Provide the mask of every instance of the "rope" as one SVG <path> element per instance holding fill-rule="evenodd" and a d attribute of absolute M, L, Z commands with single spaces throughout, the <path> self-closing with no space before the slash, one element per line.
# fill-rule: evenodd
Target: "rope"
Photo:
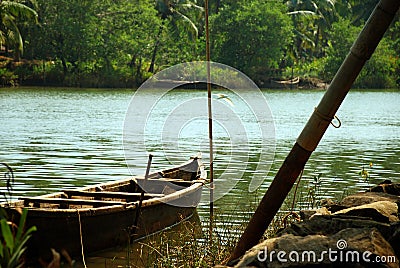
<path fill-rule="evenodd" d="M 325 121 L 331 122 L 332 121 L 334 117 L 331 117 L 323 114 L 316 108 L 318 107 L 315 107 L 314 114 L 318 116 L 320 118 Z"/>
<path fill-rule="evenodd" d="M 80 234 L 81 250 L 83 264 L 85 268 L 87 268 L 86 262 L 85 261 L 84 250 L 83 243 L 82 228 L 80 214 L 78 208 L 77 211 L 79 224 Z"/>
<path fill-rule="evenodd" d="M 207 188 L 212 190 L 215 189 L 215 186 L 212 181 L 211 183 L 209 180 L 206 180 L 207 183 L 203 183 L 203 186 Z M 211 184 L 213 184 L 212 186 L 208 186 Z"/>
<path fill-rule="evenodd" d="M 323 120 L 326 121 L 330 122 L 331 125 L 336 128 L 340 128 L 342 124 L 339 118 L 335 115 L 332 117 L 323 114 L 316 108 L 318 107 L 315 107 L 314 114 L 316 115 Z M 338 123 L 337 125 L 332 122 L 333 119 L 335 119 L 339 122 Z"/>

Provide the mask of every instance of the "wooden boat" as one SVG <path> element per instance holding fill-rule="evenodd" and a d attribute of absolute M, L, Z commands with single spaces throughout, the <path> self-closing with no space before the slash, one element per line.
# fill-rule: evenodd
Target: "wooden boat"
<path fill-rule="evenodd" d="M 291 88 L 296 87 L 298 86 L 300 82 L 300 78 L 298 77 L 293 78 L 288 80 L 272 80 L 271 83 L 273 88 L 281 89 L 282 88 Z"/>
<path fill-rule="evenodd" d="M 72 257 L 80 257 L 83 251 L 87 254 L 120 245 L 126 245 L 133 239 L 138 239 L 161 230 L 191 216 L 200 201 L 202 189 L 206 176 L 200 157 L 196 157 L 179 166 L 161 171 L 150 173 L 147 179 L 143 177 L 134 177 L 113 182 L 104 183 L 75 190 L 66 190 L 61 192 L 34 197 L 24 197 L 17 201 L 2 205 L 7 211 L 13 222 L 18 222 L 21 209 L 28 208 L 27 226 L 36 226 L 37 230 L 32 236 L 28 245 L 28 259 L 35 259 L 50 254 L 51 247 L 58 252 L 65 251 Z M 136 215 L 142 190 L 141 186 L 145 191 L 144 198 L 141 206 L 137 229 L 134 225 Z"/>

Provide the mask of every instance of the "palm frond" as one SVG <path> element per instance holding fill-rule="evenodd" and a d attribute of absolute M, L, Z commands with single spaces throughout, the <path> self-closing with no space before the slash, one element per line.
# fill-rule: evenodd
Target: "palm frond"
<path fill-rule="evenodd" d="M 204 7 L 197 5 L 193 3 L 185 3 L 187 4 L 182 4 L 182 6 L 190 9 L 193 8 L 197 9 L 197 10 L 202 12 L 204 11 Z"/>
<path fill-rule="evenodd" d="M 5 42 L 10 46 L 14 48 L 22 53 L 23 51 L 23 41 L 19 29 L 13 16 L 5 15 L 3 17 L 3 25 L 5 26 L 5 30 L 3 30 L 3 33 L 6 38 Z"/>
<path fill-rule="evenodd" d="M 326 0 L 326 2 L 327 2 L 333 7 L 335 7 L 336 1 L 337 0 Z"/>
<path fill-rule="evenodd" d="M 306 43 L 311 45 L 311 47 L 315 47 L 315 44 L 313 40 L 305 34 L 297 30 L 295 30 L 295 33 Z"/>
<path fill-rule="evenodd" d="M 194 37 L 197 38 L 198 34 L 198 29 L 196 25 L 194 24 L 192 20 L 182 13 L 178 11 L 175 10 L 174 15 L 178 16 L 182 21 L 185 24 L 190 27 L 186 27 L 189 32 L 194 33 Z"/>
<path fill-rule="evenodd" d="M 289 15 L 299 15 L 314 16 L 318 16 L 315 12 L 307 10 L 300 10 L 298 11 L 294 11 L 286 13 Z"/>
<path fill-rule="evenodd" d="M 10 1 L 2 1 L 1 4 L 5 13 L 7 13 L 13 16 L 18 19 L 25 20 L 33 20 L 37 21 L 38 15 L 36 11 L 29 7 L 21 3 Z"/>

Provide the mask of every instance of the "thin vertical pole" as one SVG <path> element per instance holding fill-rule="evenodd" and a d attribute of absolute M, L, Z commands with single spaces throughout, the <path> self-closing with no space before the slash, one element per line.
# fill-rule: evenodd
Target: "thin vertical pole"
<path fill-rule="evenodd" d="M 144 183 L 146 183 L 149 175 L 151 164 L 153 156 L 152 154 L 149 154 L 148 159 L 144 180 L 143 184 L 141 188 L 141 194 L 139 199 L 139 203 L 136 209 L 136 213 L 134 221 L 134 234 L 136 234 L 138 230 L 138 224 L 141 211 L 142 204 L 144 199 L 145 190 L 144 189 Z"/>
<path fill-rule="evenodd" d="M 213 173 L 214 175 L 213 168 L 213 130 L 212 107 L 212 103 L 211 80 L 210 51 L 209 34 L 209 11 L 208 0 L 205 0 L 205 15 L 206 37 L 206 51 L 207 73 L 207 81 L 208 103 L 208 116 L 209 138 L 209 144 L 210 178 L 210 219 L 209 232 L 210 246 L 212 243 L 213 222 L 214 214 L 214 201 L 213 203 L 214 196 Z"/>

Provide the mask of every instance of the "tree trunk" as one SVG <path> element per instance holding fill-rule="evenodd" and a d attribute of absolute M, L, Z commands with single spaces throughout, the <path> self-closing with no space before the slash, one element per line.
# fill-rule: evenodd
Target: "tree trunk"
<path fill-rule="evenodd" d="M 216 6 L 215 11 L 217 15 L 219 13 L 220 5 L 220 0 L 217 0 L 216 2 Z"/>
<path fill-rule="evenodd" d="M 63 70 L 64 80 L 67 75 L 68 69 L 66 61 L 64 57 L 61 57 L 62 67 L 63 65 Z"/>
<path fill-rule="evenodd" d="M 148 72 L 153 73 L 154 73 L 154 69 L 156 57 L 159 45 L 160 45 L 160 40 L 163 29 L 164 23 L 164 21 L 163 21 L 159 28 L 157 35 L 156 40 L 153 51 L 152 56 L 150 67 L 149 66 Z"/>

